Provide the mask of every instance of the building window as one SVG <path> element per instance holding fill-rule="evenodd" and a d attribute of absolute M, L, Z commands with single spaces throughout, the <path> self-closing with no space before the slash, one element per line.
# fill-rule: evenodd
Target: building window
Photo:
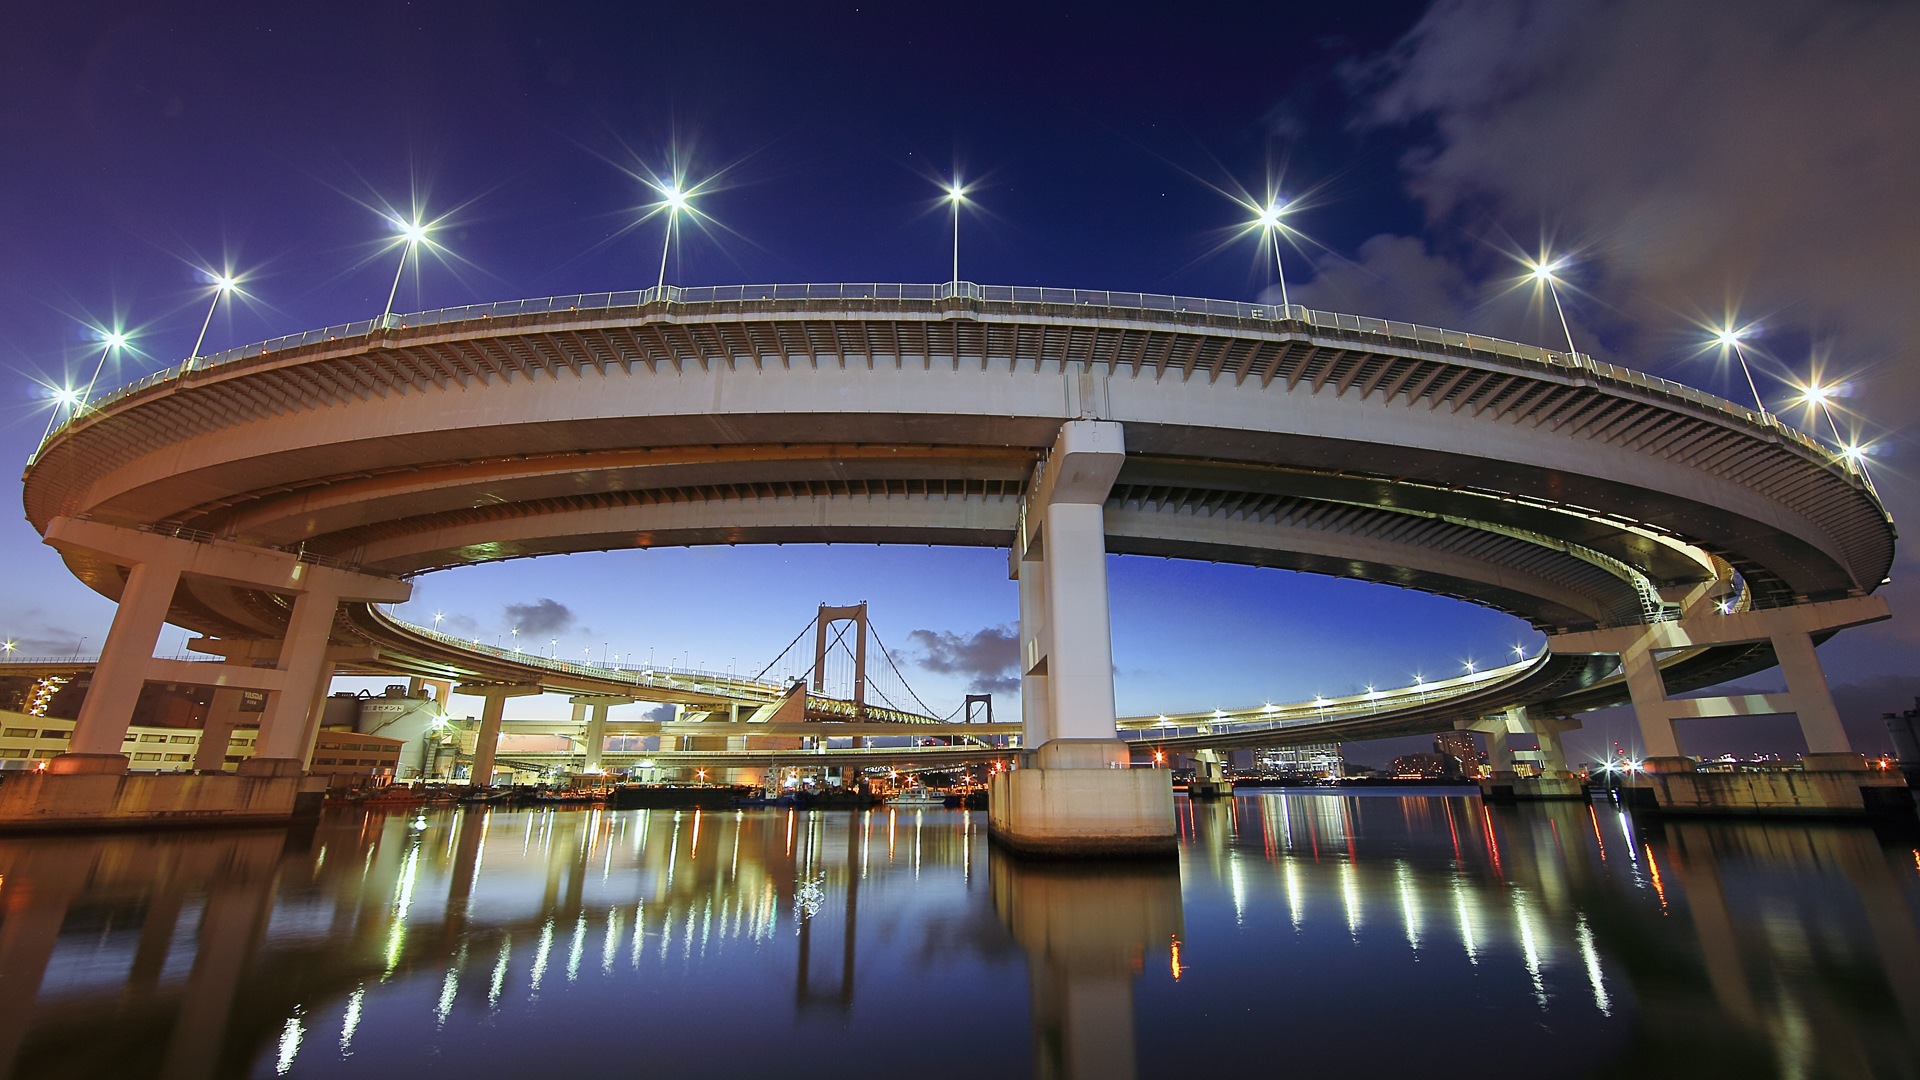
<path fill-rule="evenodd" d="M 161 755 L 154 753 L 136 753 L 131 758 L 136 761 L 160 761 Z"/>
<path fill-rule="evenodd" d="M 37 737 L 37 733 L 35 729 L 18 728 L 7 728 L 0 732 L 0 735 L 10 738 L 33 738 Z"/>

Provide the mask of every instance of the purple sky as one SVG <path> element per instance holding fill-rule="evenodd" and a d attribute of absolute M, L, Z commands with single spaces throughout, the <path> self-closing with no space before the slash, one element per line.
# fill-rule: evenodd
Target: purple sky
<path fill-rule="evenodd" d="M 668 271 L 675 283 L 944 280 L 950 251 L 935 181 L 960 170 L 978 205 L 962 223 L 961 276 L 970 280 L 1257 298 L 1273 284 L 1234 197 L 1273 190 L 1300 201 L 1287 269 L 1294 302 L 1557 344 L 1561 332 L 1527 290 L 1511 290 L 1518 254 L 1566 254 L 1567 311 L 1582 351 L 1740 399 L 1746 383 L 1701 343 L 1707 323 L 1750 322 L 1763 397 L 1781 410 L 1813 369 L 1844 383 L 1840 423 L 1873 448 L 1873 470 L 1897 520 L 1915 517 L 1914 453 L 1903 427 L 1920 399 L 1909 356 L 1920 329 L 1920 212 L 1909 188 L 1920 171 L 1920 8 L 1862 1 L 1755 0 L 1742 6 L 1587 0 L 1528 6 L 1494 0 L 1367 5 L 1054 6 L 688 5 L 322 4 L 285 12 L 224 3 L 43 5 L 12 19 L 0 45 L 0 357 L 8 366 L 0 449 L 23 462 L 48 420 L 47 386 L 86 380 L 103 326 L 132 329 L 136 346 L 102 377 L 111 386 L 186 356 L 206 312 L 208 267 L 241 272 L 247 296 L 213 318 L 208 350 L 378 314 L 395 268 L 386 208 L 443 216 L 444 252 L 401 283 L 401 309 L 651 285 L 661 240 L 640 175 L 678 163 L 712 188 Z M 791 548 L 615 552 L 434 574 L 403 613 L 491 641 L 518 625 L 569 654 L 624 653 L 758 671 L 825 602 L 865 599 L 919 694 L 944 711 L 970 687 L 1006 686 L 1015 595 L 998 550 Z M 1506 616 L 1380 586 L 1199 563 L 1111 561 L 1119 703 L 1131 713 L 1253 704 L 1440 676 L 1538 637 Z M 96 650 L 111 616 L 19 519 L 0 529 L 0 629 L 31 654 Z M 1876 716 L 1920 694 L 1907 555 L 1895 567 L 1893 623 L 1844 635 L 1822 651 L 1864 749 L 1882 745 Z M 1690 749 L 1798 749 L 1790 720 L 1701 729 Z M 526 700 L 520 715 L 557 714 L 563 703 Z"/>

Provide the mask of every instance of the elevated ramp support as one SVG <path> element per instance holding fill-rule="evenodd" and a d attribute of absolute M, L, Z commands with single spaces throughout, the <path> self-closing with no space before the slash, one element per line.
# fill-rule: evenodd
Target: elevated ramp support
<path fill-rule="evenodd" d="M 606 726 L 610 707 L 630 703 L 632 699 L 623 696 L 603 695 L 582 695 L 569 698 L 575 713 L 574 719 L 584 721 L 583 741 L 583 773 L 594 774 L 603 772 L 602 763 L 606 740 Z"/>
<path fill-rule="evenodd" d="M 1169 856 L 1176 851 L 1176 831 L 1170 777 L 1166 770 L 1130 769 L 1131 750 L 1117 734 L 1105 561 L 1104 503 L 1126 455 L 1119 423 L 1077 419 L 1066 422 L 1029 482 L 1010 561 L 1010 574 L 1020 582 L 1024 747 L 1019 768 L 993 776 L 989 791 L 990 836 L 1013 850 L 1052 856 Z"/>
<path fill-rule="evenodd" d="M 1212 799 L 1232 796 L 1232 786 L 1225 775 L 1225 760 L 1217 749 L 1202 749 L 1194 752 L 1194 776 L 1187 788 L 1189 799 Z"/>
<path fill-rule="evenodd" d="M 318 726 L 319 708 L 333 674 L 328 642 L 340 601 L 403 602 L 412 591 L 405 582 L 313 564 L 292 553 L 211 539 L 150 533 L 89 520 L 60 517 L 49 522 L 44 539 L 70 563 L 106 578 L 121 577 L 119 604 L 66 753 L 52 759 L 31 785 L 15 785 L 0 811 L 0 829 L 16 823 L 37 827 L 131 825 L 163 816 L 180 822 L 277 820 L 317 811 L 324 784 L 314 787 L 303 779 Z M 262 692 L 267 696 L 254 758 L 240 766 L 242 775 L 282 782 L 237 786 L 217 778 L 175 774 L 127 777 L 129 762 L 121 750 L 141 688 L 150 679 Z M 292 607 L 285 639 L 274 644 L 271 666 L 252 658 L 218 663 L 196 663 L 154 658 L 153 652 L 182 580 L 199 577 L 258 589 L 286 597 Z"/>
<path fill-rule="evenodd" d="M 1623 792 L 1639 806 L 1670 813 L 1807 816 L 1854 816 L 1876 813 L 1912 813 L 1913 799 L 1901 776 L 1869 770 L 1863 757 L 1852 751 L 1815 650 L 1813 636 L 1890 618 L 1887 602 L 1879 596 L 1863 595 L 1836 600 L 1722 614 L 1702 614 L 1668 622 L 1557 635 L 1548 642 L 1553 651 L 1619 654 L 1648 756 Z M 1703 773 L 1684 752 L 1674 726 L 1677 719 L 1714 716 L 1790 714 L 1797 716 L 1807 747 L 1800 771 Z M 1770 642 L 1788 687 L 1785 694 L 1669 700 L 1658 666 L 1659 655 L 1673 650 L 1748 642 Z"/>
<path fill-rule="evenodd" d="M 1497 715 L 1455 725 L 1457 729 L 1480 731 L 1486 738 L 1492 775 L 1478 782 L 1484 797 L 1488 802 L 1502 802 L 1585 799 L 1587 795 L 1585 783 L 1567 770 L 1560 739 L 1565 732 L 1580 727 L 1579 722 L 1567 717 L 1555 718 L 1522 706 L 1514 706 Z M 1510 738 L 1514 734 L 1534 735 L 1538 743 L 1542 760 L 1541 772 L 1535 776 L 1522 776 L 1514 769 Z"/>
<path fill-rule="evenodd" d="M 468 782 L 474 786 L 491 786 L 505 703 L 509 698 L 538 695 L 544 692 L 544 687 L 530 684 L 469 684 L 458 687 L 456 692 L 470 696 L 480 696 L 483 700 L 482 720 L 472 755 Z"/>

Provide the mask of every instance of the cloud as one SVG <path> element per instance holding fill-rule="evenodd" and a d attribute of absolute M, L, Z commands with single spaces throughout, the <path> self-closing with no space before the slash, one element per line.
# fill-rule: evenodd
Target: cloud
<path fill-rule="evenodd" d="M 645 720 L 662 723 L 672 722 L 676 717 L 676 707 L 670 703 L 663 703 L 645 711 L 643 715 Z"/>
<path fill-rule="evenodd" d="M 65 657 L 78 654 L 87 645 L 90 652 L 98 652 L 104 639 L 101 635 L 72 629 L 60 622 L 50 619 L 45 611 L 37 607 L 27 609 L 12 617 L 10 631 L 4 636 L 13 646 L 10 656 L 22 659 L 32 657 Z M 177 643 L 174 631 L 162 634 L 165 641 Z"/>
<path fill-rule="evenodd" d="M 1513 239 L 1524 252 L 1544 233 L 1581 259 L 1567 273 L 1595 295 L 1569 304 L 1587 311 L 1621 359 L 1642 369 L 1685 363 L 1680 337 L 1699 338 L 1687 319 L 1759 319 L 1777 351 L 1761 364 L 1776 375 L 1806 377 L 1810 348 L 1827 352 L 1841 373 L 1857 373 L 1856 400 L 1874 402 L 1875 420 L 1890 425 L 1920 404 L 1920 383 L 1892 361 L 1920 346 L 1920 306 L 1909 302 L 1912 282 L 1920 279 L 1920 217 L 1909 178 L 1920 173 L 1920 127 L 1910 119 L 1920 86 L 1911 58 L 1920 40 L 1920 7 L 1850 0 L 1756 0 L 1738 5 L 1675 5 L 1663 0 L 1583 0 L 1551 5 L 1519 5 L 1500 0 L 1440 0 L 1391 52 L 1347 72 L 1361 96 L 1358 126 L 1431 133 L 1402 163 L 1408 186 L 1440 232 Z M 1697 382 L 1725 378 L 1703 360 L 1678 372 Z M 1466 250 L 1455 260 L 1473 274 L 1476 255 Z M 1777 382 L 1762 387 L 1778 400 L 1788 388 Z"/>
<path fill-rule="evenodd" d="M 510 625 L 519 628 L 524 634 L 535 635 L 557 633 L 567 630 L 576 624 L 576 616 L 567 606 L 550 598 L 541 598 L 532 604 L 509 604 L 503 609 Z"/>
<path fill-rule="evenodd" d="M 1912 177 L 1920 174 L 1920 67 L 1920 5 L 1850 0 L 1753 0 L 1740 4 L 1674 4 L 1664 0 L 1569 0 L 1554 4 L 1516 4 L 1503 0 L 1438 0 L 1391 50 L 1343 69 L 1360 136 L 1414 139 L 1401 164 L 1406 189 L 1427 213 L 1425 236 L 1369 239 L 1351 265 L 1321 258 L 1296 295 L 1315 305 L 1442 322 L 1468 329 L 1554 346 L 1560 329 L 1550 314 L 1515 329 L 1517 293 L 1499 297 L 1516 268 L 1507 257 L 1545 250 L 1570 256 L 1563 295 L 1581 350 L 1740 400 L 1749 394 L 1740 372 L 1717 350 L 1700 352 L 1708 324 L 1758 324 L 1750 352 L 1763 397 L 1792 424 L 1825 436 L 1825 421 L 1788 406 L 1796 384 L 1814 375 L 1846 386 L 1837 419 L 1846 438 L 1871 442 L 1880 492 L 1896 521 L 1920 518 L 1920 455 L 1900 429 L 1920 407 L 1920 383 L 1908 359 L 1920 353 L 1920 307 L 1910 297 L 1920 273 L 1920 201 L 1912 197 Z M 1920 548 L 1901 551 L 1888 594 L 1897 610 L 1920 599 Z M 1877 654 L 1920 635 L 1898 620 L 1857 634 Z"/>
<path fill-rule="evenodd" d="M 1019 646 L 1018 632 L 1013 626 L 1001 625 L 979 630 L 969 635 L 918 628 L 908 635 L 909 646 L 891 653 L 895 663 L 911 663 L 934 673 L 958 676 L 968 680 L 969 693 L 1016 693 L 1020 683 L 1018 674 Z"/>

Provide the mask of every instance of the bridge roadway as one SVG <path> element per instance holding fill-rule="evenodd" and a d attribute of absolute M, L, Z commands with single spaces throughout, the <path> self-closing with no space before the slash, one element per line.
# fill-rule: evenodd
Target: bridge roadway
<path fill-rule="evenodd" d="M 375 670 L 506 681 L 522 674 L 383 620 L 370 602 L 393 592 L 379 582 L 462 565 L 564 552 L 671 545 L 814 542 L 1016 545 L 1012 569 L 1103 551 L 1273 566 L 1395 584 L 1493 606 L 1582 645 L 1564 652 L 1657 655 L 1636 644 L 1667 623 L 1663 688 L 1633 692 L 1645 726 L 1664 723 L 1663 695 L 1769 667 L 1787 642 L 1806 685 L 1811 642 L 1843 623 L 1766 615 L 1859 600 L 1885 582 L 1896 536 L 1869 479 L 1852 464 L 1771 416 L 1592 358 L 1433 328 L 1308 310 L 1186 298 L 961 284 L 670 288 L 474 306 L 320 330 L 183 364 L 123 388 L 53 432 L 26 469 L 26 514 L 84 582 L 121 603 L 149 547 L 171 538 L 231 562 L 246 552 L 296 561 L 284 581 L 175 561 L 141 611 L 221 640 L 309 640 L 299 597 L 324 594 L 337 655 Z M 1631 680 L 1572 656 L 1543 665 L 1503 703 L 1565 712 L 1628 700 Z M 1119 463 L 1093 494 L 1062 496 L 1043 467 L 1066 433 L 1104 424 Z M 1043 554 L 1039 498 L 1089 498 L 1100 511 L 1091 543 L 1060 530 Z M 1444 708 L 1342 723 L 1345 738 L 1450 722 Z M 1714 610 L 1754 615 L 1739 641 L 1699 621 Z M 572 671 L 541 680 L 592 693 L 609 680 Z M 1056 652 L 1052 661 L 1105 679 L 1106 663 Z"/>

